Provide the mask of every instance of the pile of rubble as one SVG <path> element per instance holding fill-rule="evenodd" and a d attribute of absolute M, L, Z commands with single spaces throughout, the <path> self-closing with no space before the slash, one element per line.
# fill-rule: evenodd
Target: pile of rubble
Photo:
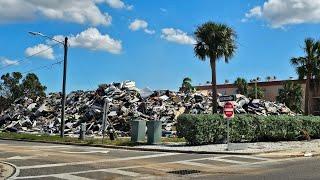
<path fill-rule="evenodd" d="M 71 135 L 80 134 L 80 123 L 86 123 L 87 134 L 92 135 L 101 135 L 102 129 L 103 108 L 106 98 L 108 102 L 107 120 L 107 127 L 111 127 L 116 130 L 117 134 L 121 136 L 127 136 L 130 130 L 130 120 L 138 119 L 155 120 L 159 120 L 163 122 L 163 134 L 173 134 L 175 121 L 179 115 L 183 113 L 200 114 L 206 114 L 211 113 L 212 98 L 198 93 L 190 93 L 186 94 L 181 92 L 165 91 L 153 91 L 147 88 L 141 89 L 136 88 L 135 82 L 131 81 L 123 81 L 125 82 L 100 85 L 96 91 L 75 91 L 68 94 L 66 102 L 66 122 L 65 133 Z M 24 97 L 17 100 L 12 104 L 10 108 L 1 113 L 0 118 L 0 127 L 7 131 L 16 132 L 20 131 L 29 132 L 58 134 L 61 120 L 61 93 L 52 93 L 43 99 L 39 98 L 35 100 Z M 262 115 L 269 115 L 286 114 L 295 115 L 285 105 L 256 99 L 251 100 L 241 95 L 236 95 L 237 99 L 234 103 L 236 113 L 250 113 Z M 223 106 L 223 102 L 218 102 L 221 111 Z"/>

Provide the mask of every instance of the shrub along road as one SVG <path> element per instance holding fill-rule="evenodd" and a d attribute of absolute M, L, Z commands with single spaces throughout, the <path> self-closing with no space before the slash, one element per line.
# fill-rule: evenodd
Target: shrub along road
<path fill-rule="evenodd" d="M 0 140 L 0 160 L 16 165 L 16 174 L 11 179 L 81 179 L 85 180 L 92 179 L 112 179 L 116 178 L 127 179 L 152 179 L 156 178 L 165 179 L 245 179 L 260 179 L 263 177 L 266 179 L 289 179 L 300 178 L 319 179 L 320 175 L 320 164 L 318 158 L 296 158 L 294 159 L 268 158 L 261 156 L 220 155 L 168 153 L 121 150 L 102 148 L 36 143 Z"/>

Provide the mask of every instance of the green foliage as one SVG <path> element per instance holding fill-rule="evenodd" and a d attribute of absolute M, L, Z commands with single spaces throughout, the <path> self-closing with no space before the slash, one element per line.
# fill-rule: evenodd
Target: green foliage
<path fill-rule="evenodd" d="M 38 78 L 34 73 L 31 73 L 26 75 L 25 79 L 22 80 L 22 84 L 21 84 L 23 92 L 29 96 L 27 97 L 31 97 L 30 98 L 34 99 L 40 96 L 40 97 L 44 97 L 46 95 L 45 93 L 46 87 L 41 84 Z"/>
<path fill-rule="evenodd" d="M 320 41 L 315 41 L 315 40 L 311 38 L 307 38 L 306 40 L 305 38 L 305 44 L 303 48 L 304 52 L 305 52 L 305 56 L 291 58 L 291 64 L 296 67 L 296 71 L 300 79 L 308 78 L 319 77 L 319 70 L 320 72 L 319 66 L 319 62 L 318 64 L 320 53 Z"/>
<path fill-rule="evenodd" d="M 0 86 L 0 111 L 1 111 L 9 107 L 11 103 L 12 103 L 17 99 L 25 95 L 30 98 L 34 99 L 38 97 L 44 97 L 45 93 L 46 87 L 42 85 L 41 84 L 38 78 L 35 74 L 31 73 L 27 74 L 25 78 L 23 78 L 22 74 L 19 72 L 14 72 L 10 74 L 8 73 L 6 74 L 1 76 L 2 83 L 1 81 Z"/>
<path fill-rule="evenodd" d="M 236 34 L 234 30 L 226 25 L 212 22 L 207 22 L 198 27 L 195 32 L 196 42 L 197 40 L 194 50 L 196 55 L 200 60 L 204 60 L 208 58 L 216 60 L 222 58 L 224 58 L 226 62 L 233 56 L 237 47 L 236 46 Z"/>
<path fill-rule="evenodd" d="M 255 99 L 255 89 L 257 89 L 257 99 L 262 99 L 264 96 L 264 92 L 262 88 L 258 86 L 256 88 L 254 87 L 250 87 L 248 88 L 248 92 L 247 96 L 250 98 Z"/>
<path fill-rule="evenodd" d="M 277 99 L 277 101 L 285 104 L 292 110 L 299 113 L 301 112 L 302 96 L 302 88 L 300 84 L 291 81 L 287 81 L 282 89 L 279 89 L 279 94 L 276 99 Z"/>
<path fill-rule="evenodd" d="M 311 80 L 315 79 L 319 81 L 320 77 L 320 65 L 319 61 L 320 57 L 320 41 L 315 41 L 315 40 L 311 38 L 307 38 L 306 40 L 305 38 L 305 43 L 303 49 L 305 53 L 305 56 L 291 58 L 291 64 L 296 67 L 296 71 L 299 77 L 299 79 L 305 79 L 306 77 L 305 106 L 304 113 L 307 115 L 311 114 L 310 113 L 310 91 L 311 85 L 310 85 Z"/>
<path fill-rule="evenodd" d="M 268 116 L 246 115 L 236 115 L 235 118 L 230 121 L 230 138 L 231 142 L 246 142 L 269 141 L 281 141 L 302 140 L 310 138 L 320 138 L 320 117 L 312 116 Z M 189 144 L 195 145 L 215 143 L 221 143 L 226 137 L 226 120 L 220 115 L 193 115 L 185 114 L 178 117 L 177 127 L 178 137 L 184 137 Z"/>
<path fill-rule="evenodd" d="M 247 95 L 248 91 L 248 85 L 247 81 L 243 78 L 238 77 L 234 83 L 234 86 L 235 84 L 237 88 L 237 92 L 238 94 Z"/>
<path fill-rule="evenodd" d="M 182 88 L 181 86 L 181 91 L 187 93 L 196 91 L 194 90 L 196 89 L 192 86 L 192 82 L 191 78 L 187 77 L 183 79 Z"/>

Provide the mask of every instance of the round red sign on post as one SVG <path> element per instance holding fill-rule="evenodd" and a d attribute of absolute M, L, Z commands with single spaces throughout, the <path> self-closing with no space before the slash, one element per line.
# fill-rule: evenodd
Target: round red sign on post
<path fill-rule="evenodd" d="M 233 118 L 234 116 L 234 107 L 232 103 L 230 102 L 226 102 L 224 106 L 223 112 L 224 116 L 224 118 L 229 119 Z"/>

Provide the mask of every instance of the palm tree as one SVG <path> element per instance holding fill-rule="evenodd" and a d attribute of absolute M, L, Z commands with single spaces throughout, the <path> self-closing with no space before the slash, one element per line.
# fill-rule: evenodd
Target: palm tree
<path fill-rule="evenodd" d="M 248 91 L 248 85 L 247 81 L 243 78 L 238 77 L 234 83 L 234 84 L 237 88 L 237 93 L 244 95 L 247 95 Z"/>
<path fill-rule="evenodd" d="M 306 40 L 305 38 L 305 46 L 303 49 L 305 53 L 305 56 L 292 58 L 291 61 L 292 65 L 296 67 L 296 71 L 299 77 L 299 79 L 306 79 L 305 101 L 305 114 L 308 115 L 310 114 L 310 84 L 312 79 L 319 75 L 319 63 L 320 45 L 320 41 L 315 41 L 315 40 L 311 38 L 307 38 Z"/>
<path fill-rule="evenodd" d="M 216 60 L 223 58 L 226 63 L 228 63 L 230 58 L 234 56 L 236 48 L 236 44 L 235 39 L 236 39 L 236 35 L 235 31 L 231 28 L 224 24 L 217 23 L 211 22 L 207 22 L 198 27 L 194 33 L 195 34 L 196 42 L 194 49 L 195 54 L 200 60 L 205 61 L 208 57 L 210 59 L 210 63 L 212 74 L 212 83 L 211 81 L 212 89 L 212 113 L 217 113 L 217 97 L 216 76 Z"/>
<path fill-rule="evenodd" d="M 194 88 L 191 83 L 192 83 L 192 82 L 191 78 L 187 77 L 183 79 L 183 81 L 181 91 L 186 92 L 191 92 L 195 89 Z"/>
<path fill-rule="evenodd" d="M 276 97 L 277 101 L 283 103 L 287 106 L 292 110 L 298 113 L 302 112 L 301 111 L 302 93 L 302 89 L 301 85 L 292 81 L 287 81 L 284 85 L 283 89 L 279 89 L 279 95 Z"/>

